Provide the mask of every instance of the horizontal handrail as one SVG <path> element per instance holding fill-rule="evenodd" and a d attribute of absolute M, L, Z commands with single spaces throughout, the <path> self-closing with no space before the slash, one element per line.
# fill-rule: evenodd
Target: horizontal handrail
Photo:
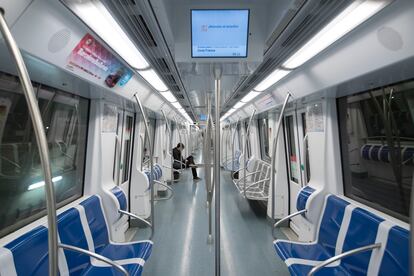
<path fill-rule="evenodd" d="M 181 172 L 181 170 L 175 169 L 173 167 L 165 166 L 167 165 L 162 165 L 162 167 L 173 170 L 173 171 L 177 172 Z"/>
<path fill-rule="evenodd" d="M 307 209 L 303 209 L 303 210 L 296 212 L 283 218 L 277 222 L 273 225 L 273 228 L 277 228 L 279 225 L 287 220 L 288 220 L 294 217 L 307 212 Z"/>
<path fill-rule="evenodd" d="M 376 244 L 372 244 L 354 249 L 348 251 L 335 256 L 324 261 L 318 265 L 313 268 L 312 269 L 307 275 L 310 276 L 314 275 L 316 272 L 330 264 L 341 259 L 357 254 L 376 249 L 380 248 L 383 245 L 380 243 L 374 243 Z"/>
<path fill-rule="evenodd" d="M 61 249 L 72 251 L 84 254 L 101 261 L 106 263 L 110 265 L 126 276 L 129 276 L 129 274 L 125 269 L 124 267 L 123 267 L 115 261 L 112 260 L 106 257 L 91 251 L 85 249 L 70 245 L 60 243 L 59 242 L 58 247 L 63 248 Z"/>
<path fill-rule="evenodd" d="M 148 226 L 152 229 L 153 227 L 151 223 L 144 219 L 136 215 L 123 210 L 118 210 L 119 213 L 125 215 L 126 215 L 133 218 L 137 219 L 142 222 Z"/>

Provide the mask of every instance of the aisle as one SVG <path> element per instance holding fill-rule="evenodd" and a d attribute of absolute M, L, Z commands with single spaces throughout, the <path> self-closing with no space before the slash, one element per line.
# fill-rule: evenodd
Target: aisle
<path fill-rule="evenodd" d="M 196 183 L 193 182 L 190 170 L 183 173 L 180 182 L 173 185 L 175 192 L 174 200 L 157 202 L 156 207 L 154 246 L 151 257 L 144 267 L 144 275 L 160 276 L 177 275 L 214 276 L 214 245 L 207 244 L 208 224 L 206 202 L 206 193 L 203 170 L 198 171 L 203 180 Z M 248 201 L 240 197 L 230 179 L 230 173 L 222 171 L 222 188 L 221 267 L 222 275 L 237 276 L 250 275 L 289 275 L 287 268 L 275 255 L 272 245 L 272 238 L 270 232 L 270 226 L 265 217 L 254 212 Z M 136 239 L 144 238 L 145 233 L 140 233 Z M 278 236 L 284 235 L 279 232 Z"/>

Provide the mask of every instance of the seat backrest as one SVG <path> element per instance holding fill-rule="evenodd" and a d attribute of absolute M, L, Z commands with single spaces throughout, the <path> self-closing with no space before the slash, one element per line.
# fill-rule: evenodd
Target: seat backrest
<path fill-rule="evenodd" d="M 410 235 L 409 231 L 399 226 L 394 226 L 389 230 L 387 242 L 383 256 L 380 266 L 378 275 L 409 275 L 409 254 L 410 256 L 409 247 Z"/>
<path fill-rule="evenodd" d="M 39 226 L 17 238 L 6 245 L 5 244 L 4 249 L 12 254 L 12 258 L 8 258 L 11 260 L 2 260 L 0 263 L 6 262 L 10 265 L 10 269 L 15 269 L 17 275 L 26 275 L 41 276 L 48 275 L 48 231 L 46 227 L 42 226 Z M 0 254 L 0 258 L 7 258 L 9 254 L 2 252 L 4 254 Z M 4 265 L 0 270 L 0 272 L 5 269 Z M 14 266 L 12 263 L 14 260 Z"/>
<path fill-rule="evenodd" d="M 351 216 L 341 252 L 345 252 L 354 249 L 364 246 L 370 245 L 375 243 L 380 223 L 385 220 L 372 213 L 364 209 L 357 207 L 352 212 Z M 369 251 L 344 258 L 341 263 L 352 275 L 365 275 L 367 272 L 371 257 L 372 251 Z"/>
<path fill-rule="evenodd" d="M 119 205 L 119 209 L 125 211 L 127 210 L 127 199 L 125 194 L 122 189 L 118 186 L 114 186 L 110 191 L 115 197 L 116 198 Z"/>
<path fill-rule="evenodd" d="M 58 216 L 58 232 L 61 243 L 70 245 L 87 250 L 89 250 L 87 241 L 79 214 L 79 211 L 75 208 L 71 208 Z M 64 253 L 68 267 L 69 273 L 72 275 L 77 275 L 81 273 L 90 263 L 90 257 L 87 255 L 72 251 L 64 250 Z"/>
<path fill-rule="evenodd" d="M 315 192 L 315 189 L 309 186 L 305 186 L 305 187 L 301 189 L 297 197 L 296 204 L 296 209 L 299 211 L 306 209 L 306 204 L 311 194 Z"/>
<path fill-rule="evenodd" d="M 94 195 L 83 201 L 80 204 L 83 208 L 90 231 L 93 239 L 94 247 L 95 251 L 99 252 L 100 248 L 106 246 L 109 242 L 109 233 L 107 224 L 102 206 L 102 203 L 100 197 Z M 80 214 L 81 217 L 84 214 Z"/>
<path fill-rule="evenodd" d="M 341 227 L 345 212 L 346 208 L 350 203 L 338 197 L 333 195 L 329 195 L 326 199 L 325 205 L 322 218 L 319 227 L 318 242 L 327 250 L 330 255 L 335 255 L 336 244 L 339 232 Z"/>

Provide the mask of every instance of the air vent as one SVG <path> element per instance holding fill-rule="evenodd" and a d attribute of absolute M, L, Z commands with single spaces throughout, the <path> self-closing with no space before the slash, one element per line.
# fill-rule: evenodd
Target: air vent
<path fill-rule="evenodd" d="M 139 29 L 140 35 L 144 40 L 144 43 L 149 47 L 157 47 L 157 44 L 144 19 L 141 15 L 135 16 L 137 15 L 133 15 L 132 17 Z"/>
<path fill-rule="evenodd" d="M 162 73 L 167 74 L 171 74 L 170 68 L 169 67 L 165 59 L 163 58 L 157 58 L 156 61 L 158 63 L 159 67 L 156 69 L 159 69 Z"/>
<path fill-rule="evenodd" d="M 180 92 L 180 87 L 177 85 L 171 85 L 170 88 L 172 92 Z"/>
<path fill-rule="evenodd" d="M 315 17 L 309 14 L 305 18 L 299 25 L 287 38 L 281 45 L 283 47 L 287 47 L 291 45 L 296 39 L 299 36 L 303 34 L 303 30 L 307 28 L 306 27 L 311 25 L 315 18 Z"/>
<path fill-rule="evenodd" d="M 165 80 L 169 83 L 167 84 L 176 85 L 177 85 L 176 81 L 174 77 L 172 75 L 168 74 L 169 75 L 164 75 Z"/>
<path fill-rule="evenodd" d="M 183 94 L 181 93 L 175 93 L 176 98 L 180 99 L 184 99 L 185 98 Z"/>
<path fill-rule="evenodd" d="M 274 58 L 270 58 L 272 57 L 268 58 L 264 63 L 262 63 L 257 72 L 260 74 L 267 71 L 272 64 L 272 63 L 274 60 Z"/>
<path fill-rule="evenodd" d="M 122 0 L 121 3 L 126 6 L 131 5 L 136 5 L 136 4 L 135 0 Z"/>

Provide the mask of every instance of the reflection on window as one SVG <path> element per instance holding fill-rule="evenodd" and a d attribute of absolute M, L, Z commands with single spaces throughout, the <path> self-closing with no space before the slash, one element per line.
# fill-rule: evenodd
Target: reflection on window
<path fill-rule="evenodd" d="M 263 159 L 266 159 L 270 160 L 270 156 L 269 151 L 270 142 L 269 138 L 271 133 L 271 129 L 269 126 L 269 122 L 268 118 L 264 118 L 259 120 L 259 132 L 261 144 L 261 150 Z"/>
<path fill-rule="evenodd" d="M 294 119 L 292 115 L 288 116 L 287 116 L 285 120 L 286 124 L 286 129 L 287 141 L 289 157 L 290 179 L 295 182 L 299 184 L 298 165 L 299 160 L 297 154 L 295 141 L 294 126 Z"/>
<path fill-rule="evenodd" d="M 414 82 L 409 82 L 395 86 L 338 99 L 338 104 L 340 124 L 341 143 L 345 188 L 345 194 L 350 197 L 389 213 L 401 219 L 408 220 L 409 212 L 411 187 L 413 178 L 414 160 Z"/>
<path fill-rule="evenodd" d="M 125 129 L 124 130 L 123 139 L 124 143 L 123 148 L 123 154 L 124 158 L 123 162 L 124 166 L 122 179 L 122 183 L 124 183 L 129 180 L 130 162 L 131 158 L 132 140 L 133 120 L 133 116 L 126 115 Z"/>
<path fill-rule="evenodd" d="M 45 198 L 43 174 L 32 124 L 24 96 L 18 83 L 11 85 L 0 79 L 0 200 L 2 207 L 0 211 L 0 236 L 3 236 L 29 223 L 45 214 Z M 50 153 L 52 175 L 55 188 L 56 199 L 59 207 L 81 196 L 83 188 L 88 109 L 88 100 L 59 91 L 35 85 L 40 109 L 44 124 Z"/>
<path fill-rule="evenodd" d="M 305 149 L 302 149 L 306 151 L 306 169 L 307 167 L 306 174 L 307 180 L 309 183 L 310 177 L 310 172 L 309 155 L 309 149 L 307 141 L 305 144 Z M 301 113 L 302 125 L 304 138 L 307 133 L 306 116 L 306 112 L 302 112 L 304 113 Z M 307 184 L 306 182 L 305 185 Z"/>
<path fill-rule="evenodd" d="M 244 125 L 245 125 L 245 134 L 247 154 L 246 157 L 249 158 L 251 157 L 251 152 L 250 137 L 251 133 L 247 134 L 248 126 L 249 125 L 247 121 L 246 121 Z"/>

